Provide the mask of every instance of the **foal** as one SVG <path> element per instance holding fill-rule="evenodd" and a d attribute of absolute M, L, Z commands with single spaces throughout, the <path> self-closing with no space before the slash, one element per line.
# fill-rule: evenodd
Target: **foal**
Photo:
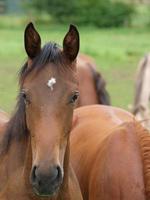
<path fill-rule="evenodd" d="M 1 133 L 3 136 L 0 147 L 1 158 L 0 163 L 0 175 L 1 179 L 0 184 L 0 200 L 39 200 L 43 198 L 49 200 L 82 200 L 80 190 L 75 176 L 70 164 L 69 157 L 69 141 L 72 122 L 73 109 L 78 96 L 75 66 L 76 64 L 76 59 L 79 49 L 79 34 L 75 26 L 71 25 L 69 30 L 64 39 L 63 44 L 63 49 L 60 49 L 56 43 L 48 43 L 41 49 L 41 40 L 40 36 L 34 27 L 32 23 L 31 23 L 26 26 L 24 38 L 25 47 L 28 57 L 27 61 L 21 70 L 20 75 L 20 89 L 16 111 L 8 123 L 7 123 L 5 132 L 1 128 Z"/>

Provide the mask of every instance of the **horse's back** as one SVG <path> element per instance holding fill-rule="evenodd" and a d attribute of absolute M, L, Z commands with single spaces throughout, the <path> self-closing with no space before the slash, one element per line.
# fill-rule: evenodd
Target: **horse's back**
<path fill-rule="evenodd" d="M 120 108 L 116 108 L 111 106 L 99 105 L 93 105 L 89 106 L 85 106 L 74 110 L 74 117 L 78 119 L 75 127 L 77 129 L 78 127 L 82 127 L 84 133 L 84 128 L 87 132 L 87 126 L 85 126 L 85 124 L 91 127 L 92 131 L 96 130 L 95 131 L 100 137 L 99 133 L 97 133 L 97 129 L 101 131 L 101 135 L 102 137 L 103 132 L 105 136 L 105 131 L 111 130 L 113 128 L 127 121 L 130 121 L 134 119 L 134 116 L 130 113 Z M 88 132 L 91 134 L 89 130 Z M 78 134 L 77 132 L 76 136 Z"/>
<path fill-rule="evenodd" d="M 121 109 L 111 107 L 103 106 L 90 106 L 82 108 L 76 110 L 75 114 L 77 121 L 75 126 L 72 132 L 71 139 L 71 152 L 72 162 L 80 183 L 81 188 L 83 195 L 85 199 L 94 200 L 102 199 L 103 200 L 107 200 L 113 199 L 118 200 L 122 199 L 131 200 L 131 199 L 138 200 L 144 200 L 144 187 L 142 169 L 142 164 L 140 156 L 139 147 L 136 134 L 134 127 L 135 123 L 133 115 Z"/>

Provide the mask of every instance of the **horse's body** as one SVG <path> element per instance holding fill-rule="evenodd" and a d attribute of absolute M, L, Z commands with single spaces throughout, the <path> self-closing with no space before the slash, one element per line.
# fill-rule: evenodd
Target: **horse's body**
<path fill-rule="evenodd" d="M 89 57 L 85 55 L 82 54 L 78 56 L 77 63 L 77 69 L 79 84 L 79 90 L 80 96 L 78 102 L 77 107 L 83 106 L 85 105 L 98 104 L 110 105 L 110 100 L 109 95 L 106 89 L 106 83 L 102 76 L 101 75 L 96 69 L 96 66 L 93 60 Z"/>
<path fill-rule="evenodd" d="M 94 105 L 96 106 L 83 107 L 75 110 L 74 117 L 76 123 L 72 131 L 71 138 L 71 157 L 73 166 L 79 181 L 83 197 L 84 200 L 135 200 L 145 200 L 150 198 L 150 190 L 149 186 L 150 178 L 149 174 L 150 150 L 150 137 L 141 125 L 136 122 L 133 115 L 121 109 L 111 107 Z"/>
<path fill-rule="evenodd" d="M 43 199 L 48 200 L 82 200 L 82 197 L 78 182 L 70 163 L 70 147 L 69 142 L 74 103 L 79 95 L 76 89 L 78 83 L 75 79 L 75 61 L 79 48 L 79 34 L 76 28 L 72 24 L 64 39 L 62 51 L 55 43 L 49 43 L 42 48 L 41 47 L 41 38 L 31 22 L 26 28 L 24 37 L 25 45 L 25 49 L 28 56 L 27 61 L 21 70 L 19 83 L 20 87 L 16 109 L 10 120 L 4 112 L 0 111 L 0 200 L 39 200 Z M 57 105 L 57 109 L 53 104 L 53 103 Z M 59 116 L 63 115 L 63 119 Z M 68 73 L 71 71 L 72 75 Z M 61 105 L 59 101 L 61 98 Z M 66 77 L 61 77 L 63 75 Z"/>
<path fill-rule="evenodd" d="M 137 119 L 141 121 L 142 119 L 143 123 L 142 123 L 146 128 L 150 129 L 150 92 L 150 54 L 147 54 L 140 62 L 138 69 L 136 81 L 135 96 L 133 108 L 133 112 Z"/>

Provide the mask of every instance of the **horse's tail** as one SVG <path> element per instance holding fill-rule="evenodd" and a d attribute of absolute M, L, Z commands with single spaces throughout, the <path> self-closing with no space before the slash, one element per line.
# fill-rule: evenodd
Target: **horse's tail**
<path fill-rule="evenodd" d="M 145 55 L 147 56 L 144 56 L 140 62 L 138 67 L 136 80 L 135 87 L 135 94 L 134 101 L 133 110 L 132 112 L 135 116 L 138 111 L 139 110 L 141 94 L 143 85 L 144 77 L 145 69 L 147 65 L 148 61 L 150 55 Z"/>
<path fill-rule="evenodd" d="M 137 123 L 136 127 L 136 131 L 138 138 L 138 139 L 140 146 L 142 160 L 143 168 L 143 174 L 145 186 L 145 190 L 146 200 L 150 200 L 150 134 L 149 130 L 144 128 L 141 124 L 142 123 Z"/>
<path fill-rule="evenodd" d="M 106 89 L 106 83 L 101 74 L 97 71 L 90 65 L 89 66 L 92 72 L 93 76 L 94 83 L 97 95 L 98 101 L 99 104 L 108 105 L 110 105 L 111 104 L 110 99 L 110 97 L 108 91 Z"/>

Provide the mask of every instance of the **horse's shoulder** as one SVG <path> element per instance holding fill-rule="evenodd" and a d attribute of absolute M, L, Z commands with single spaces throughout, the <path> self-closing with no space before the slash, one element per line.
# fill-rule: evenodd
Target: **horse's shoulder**
<path fill-rule="evenodd" d="M 87 161 L 88 165 L 92 165 L 91 160 L 95 159 L 97 156 L 97 152 L 99 152 L 103 147 L 104 142 L 106 138 L 111 137 L 112 134 L 113 136 L 113 131 L 117 132 L 119 131 L 114 129 L 126 121 L 131 121 L 132 119 L 132 115 L 131 115 L 127 112 L 125 112 L 122 110 L 107 106 L 99 105 L 94 105 L 90 106 L 86 106 L 76 109 L 75 108 L 74 117 L 74 125 L 71 134 L 71 150 L 73 153 L 74 157 L 78 156 L 82 163 L 82 156 L 85 156 L 85 154 L 88 154 Z"/>

